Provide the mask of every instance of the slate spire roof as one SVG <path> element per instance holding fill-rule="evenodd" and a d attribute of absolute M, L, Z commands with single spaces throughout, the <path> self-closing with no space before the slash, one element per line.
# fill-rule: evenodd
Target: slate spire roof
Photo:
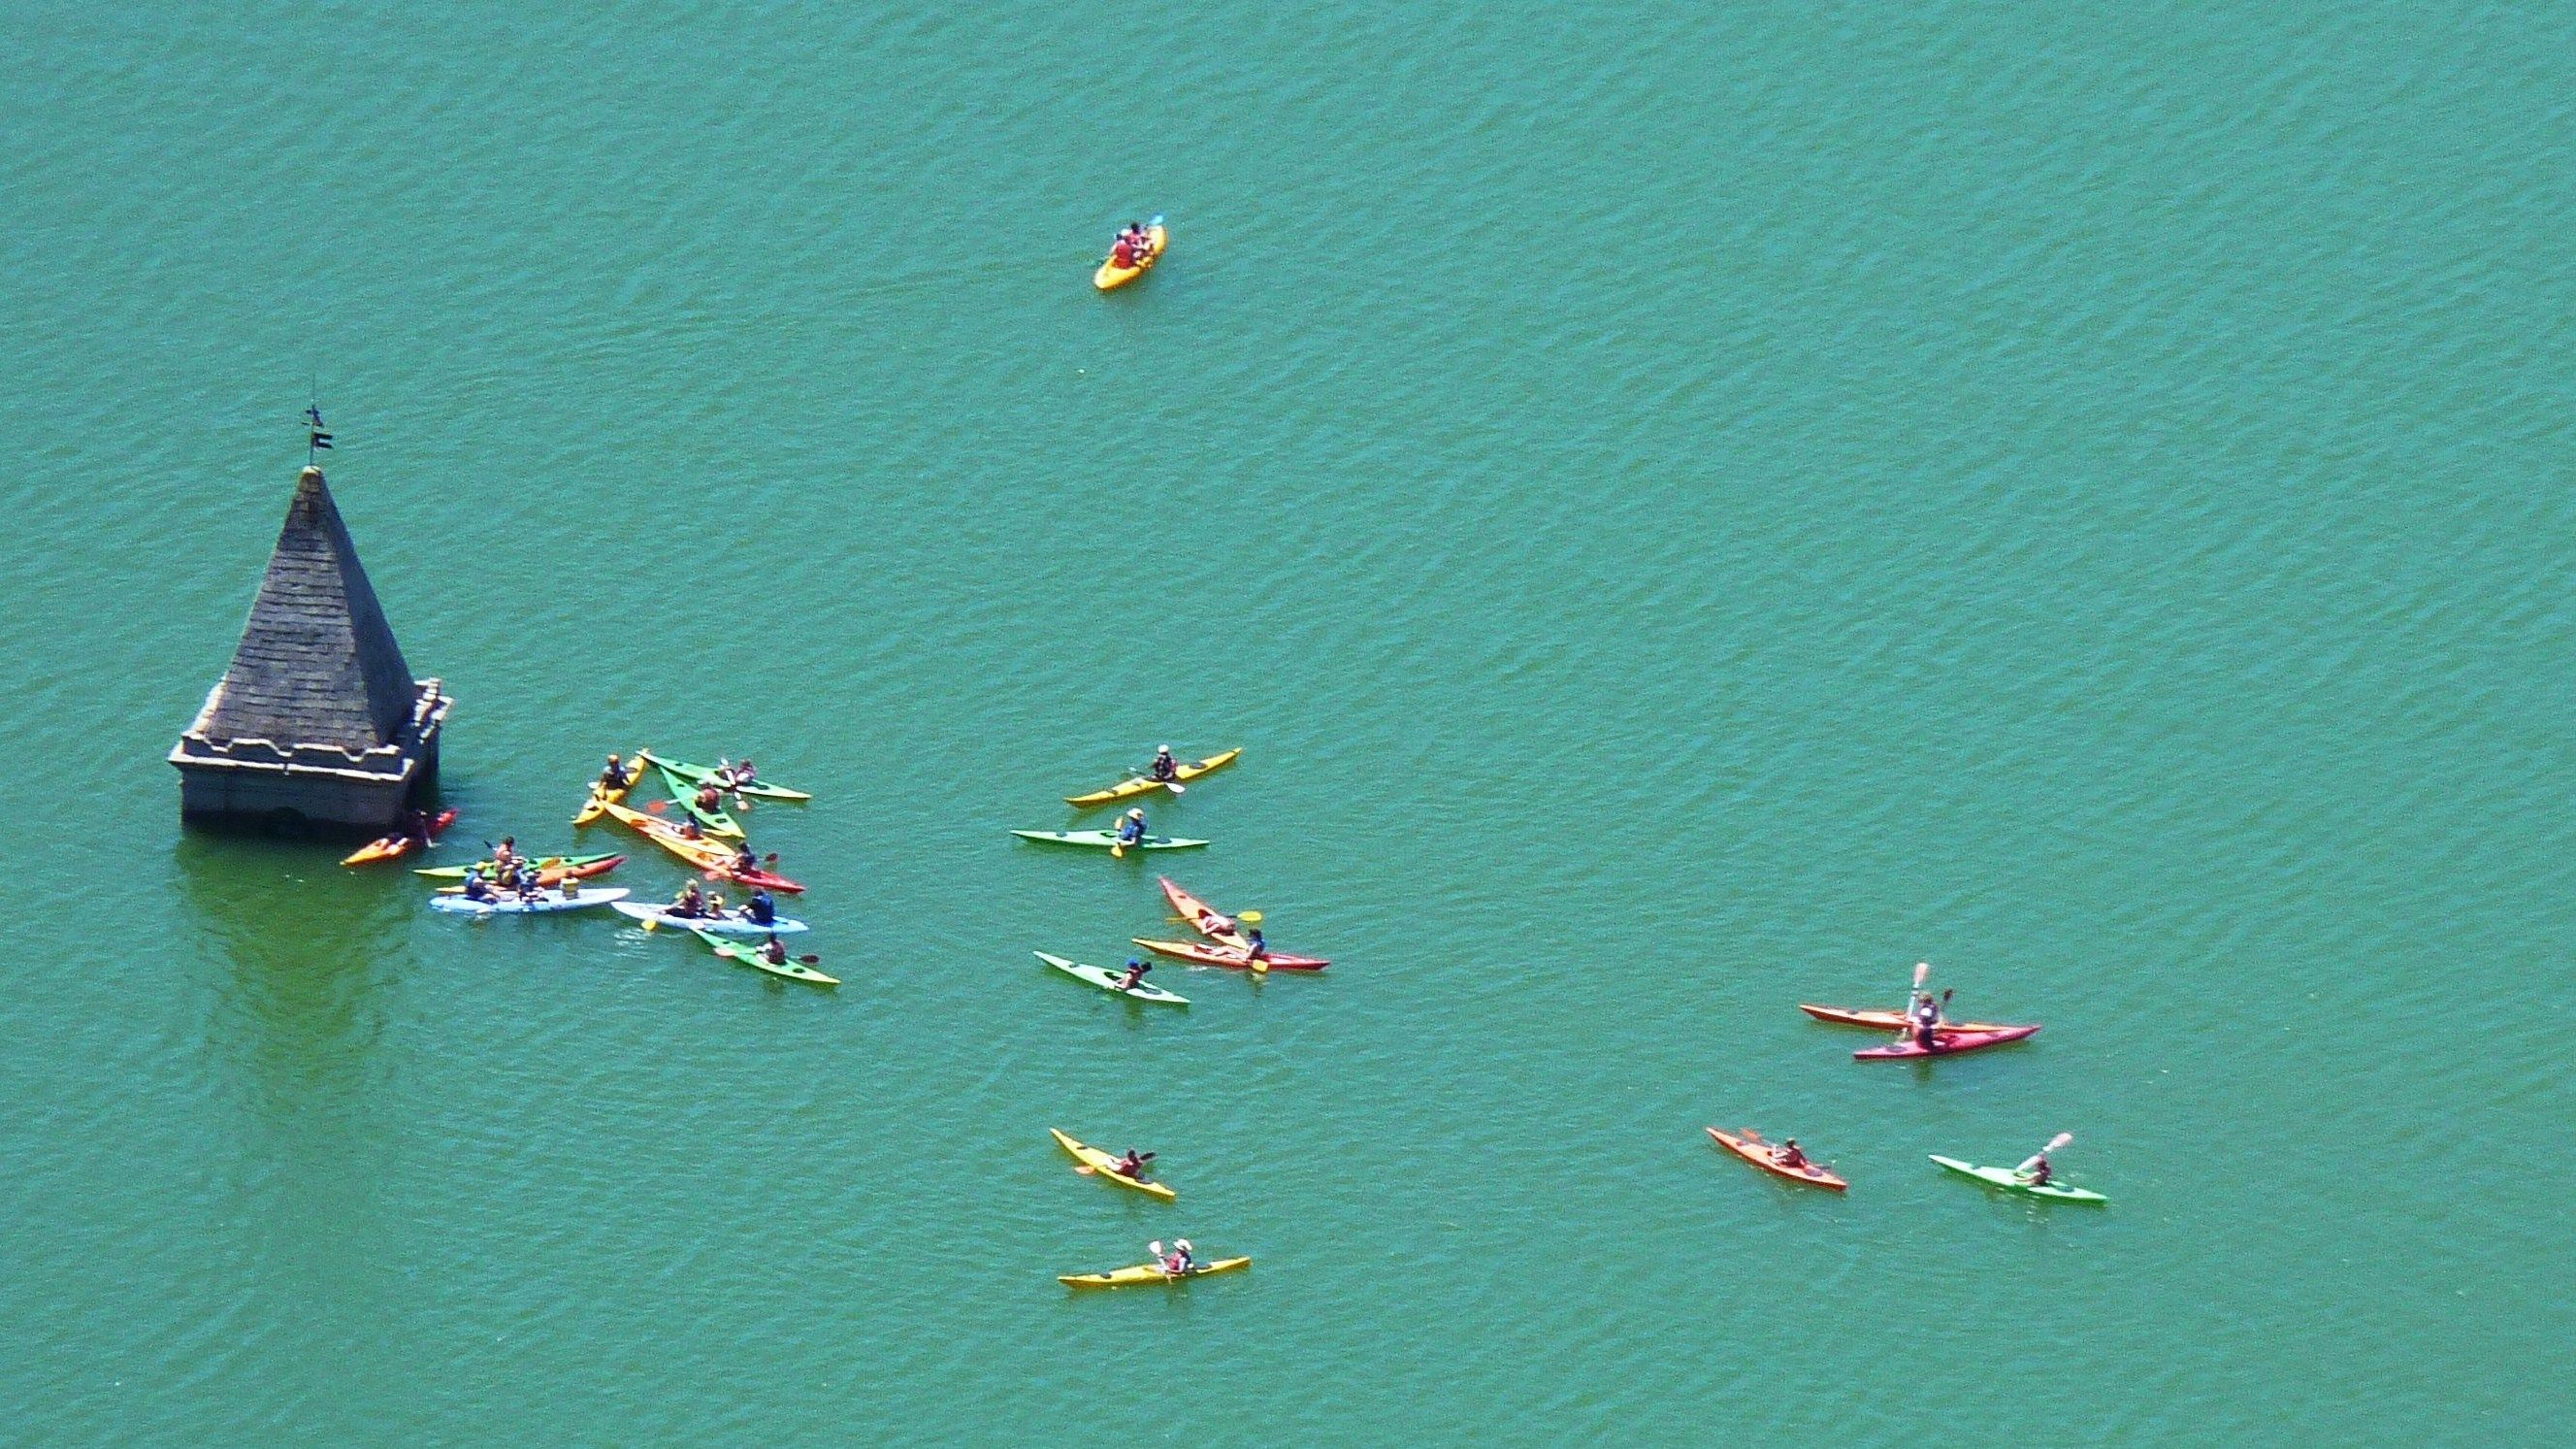
<path fill-rule="evenodd" d="M 216 741 L 262 738 L 290 748 L 298 742 L 370 750 L 397 741 L 413 711 L 418 688 L 386 620 L 319 467 L 303 469 L 267 571 L 203 732 Z"/>

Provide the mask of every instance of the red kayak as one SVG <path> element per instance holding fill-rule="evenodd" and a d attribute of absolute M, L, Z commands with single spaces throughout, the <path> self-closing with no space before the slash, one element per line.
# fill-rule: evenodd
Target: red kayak
<path fill-rule="evenodd" d="M 1771 1159 L 1771 1145 L 1761 1142 L 1758 1132 L 1747 1127 L 1741 1137 L 1733 1136 L 1712 1126 L 1705 1129 L 1714 1140 L 1732 1152 L 1766 1171 L 1791 1180 L 1836 1191 L 1847 1190 L 1847 1182 L 1826 1168 L 1812 1162 L 1800 1168 L 1784 1167 Z"/>
<path fill-rule="evenodd" d="M 1156 940 L 1132 938 L 1135 944 L 1159 955 L 1209 965 L 1238 969 L 1250 969 L 1252 963 L 1247 949 L 1198 942 Z M 1320 971 L 1329 964 L 1328 960 L 1272 952 L 1266 963 L 1273 969 L 1296 971 Z"/>
<path fill-rule="evenodd" d="M 791 894 L 802 893 L 806 888 L 800 884 L 773 872 L 758 869 L 742 870 L 728 866 L 706 870 L 702 873 L 711 881 L 731 881 L 743 885 Z"/>
<path fill-rule="evenodd" d="M 360 848 L 342 860 L 339 864 L 352 867 L 396 859 L 408 853 L 416 843 L 408 834 L 397 833 L 382 837 Z M 429 821 L 429 833 L 433 845 L 437 833 L 452 824 L 458 818 L 458 809 L 451 806 Z"/>
<path fill-rule="evenodd" d="M 1901 1010 L 1854 1009 L 1808 1004 L 1801 1004 L 1799 1009 L 1819 1021 L 1834 1024 L 1868 1028 L 1891 1032 L 1902 1029 L 1907 1023 Z M 1971 1022 L 1946 1023 L 1944 1028 L 1965 1031 L 2002 1031 L 2016 1029 L 2010 1024 Z"/>
<path fill-rule="evenodd" d="M 2042 1029 L 2036 1024 L 1987 1030 L 1937 1029 L 1934 1034 L 1935 1045 L 1928 1049 L 1918 1044 L 1910 1036 L 1891 1045 L 1854 1052 L 1856 1060 L 1886 1060 L 1924 1058 L 1973 1051 L 2022 1040 Z"/>

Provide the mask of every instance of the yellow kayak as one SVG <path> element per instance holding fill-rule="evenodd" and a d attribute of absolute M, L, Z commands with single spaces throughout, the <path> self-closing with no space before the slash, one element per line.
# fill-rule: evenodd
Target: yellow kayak
<path fill-rule="evenodd" d="M 613 803 L 601 802 L 601 808 L 611 818 L 630 827 L 686 862 L 701 869 L 718 869 L 734 861 L 737 851 L 711 839 L 691 840 L 682 835 L 678 827 L 655 817 Z"/>
<path fill-rule="evenodd" d="M 1094 1176 L 1166 1201 L 1174 1201 L 1176 1196 L 1175 1190 L 1164 1184 L 1132 1178 L 1116 1170 L 1117 1158 L 1097 1148 L 1086 1145 L 1057 1129 L 1050 1128 L 1050 1133 L 1062 1148 L 1084 1165 L 1090 1167 Z"/>
<path fill-rule="evenodd" d="M 1106 259 L 1094 275 L 1095 288 L 1104 292 L 1124 286 L 1142 276 L 1154 266 L 1166 249 L 1169 233 L 1158 215 L 1147 228 L 1148 250 L 1136 266 L 1124 268 L 1118 267 Z"/>
<path fill-rule="evenodd" d="M 584 826 L 600 818 L 605 813 L 605 805 L 621 802 L 641 779 L 646 768 L 644 752 L 639 749 L 628 762 L 625 783 L 612 791 L 594 779 L 588 800 L 572 820 L 573 826 Z"/>
<path fill-rule="evenodd" d="M 1116 803 L 1165 790 L 1166 784 L 1140 775 L 1110 788 L 1073 797 L 1065 797 L 1068 804 L 1077 808 L 1089 808 Z M 1242 752 L 1239 746 L 1193 764 L 1180 764 L 1176 770 L 1176 782 L 1184 784 L 1232 763 Z"/>
<path fill-rule="evenodd" d="M 1242 1269 L 1251 1265 L 1252 1259 L 1247 1256 L 1208 1262 L 1196 1266 L 1187 1274 L 1176 1276 L 1166 1273 L 1159 1263 L 1149 1263 L 1098 1274 L 1059 1276 L 1059 1283 L 1078 1288 L 1113 1288 L 1151 1284 L 1173 1284 L 1192 1278 Z"/>

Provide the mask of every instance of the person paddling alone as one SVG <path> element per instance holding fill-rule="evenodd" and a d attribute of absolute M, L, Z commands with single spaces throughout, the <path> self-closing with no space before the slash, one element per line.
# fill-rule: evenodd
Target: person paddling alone
<path fill-rule="evenodd" d="M 1794 1137 L 1785 1139 L 1771 1150 L 1771 1160 L 1775 1166 L 1789 1170 L 1803 1170 L 1812 1165 Z"/>
<path fill-rule="evenodd" d="M 779 937 L 774 933 L 769 935 L 758 949 L 761 958 L 771 966 L 783 966 L 789 963 L 789 952 Z"/>
<path fill-rule="evenodd" d="M 1132 991 L 1142 983 L 1144 977 L 1152 968 L 1139 958 L 1131 957 L 1127 963 L 1125 972 L 1111 989 L 1122 992 Z"/>
<path fill-rule="evenodd" d="M 1140 1182 L 1145 1181 L 1145 1164 L 1154 1154 L 1142 1153 L 1131 1147 L 1117 1160 L 1111 1164 L 1111 1171 L 1129 1179 Z"/>
<path fill-rule="evenodd" d="M 1158 783 L 1170 784 L 1179 778 L 1179 765 L 1168 744 L 1158 747 L 1157 755 L 1149 768 L 1149 778 Z"/>
<path fill-rule="evenodd" d="M 1129 847 L 1140 846 L 1147 834 L 1147 818 L 1142 808 L 1131 808 L 1119 825 L 1116 836 L 1117 844 Z"/>
<path fill-rule="evenodd" d="M 598 787 L 603 794 L 615 793 L 628 787 L 628 773 L 619 755 L 612 753 L 607 756 L 605 766 L 598 780 Z"/>

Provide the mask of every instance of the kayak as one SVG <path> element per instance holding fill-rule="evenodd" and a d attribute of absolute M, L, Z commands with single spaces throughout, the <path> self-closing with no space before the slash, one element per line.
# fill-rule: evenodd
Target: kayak
<path fill-rule="evenodd" d="M 1728 1150 L 1766 1171 L 1787 1179 L 1836 1191 L 1847 1190 L 1847 1182 L 1829 1170 L 1812 1162 L 1801 1168 L 1784 1167 L 1771 1159 L 1770 1146 L 1759 1141 L 1758 1134 L 1749 1129 L 1740 1137 L 1728 1134 L 1713 1126 L 1705 1129 L 1712 1138 Z"/>
<path fill-rule="evenodd" d="M 1066 803 L 1077 808 L 1090 808 L 1148 795 L 1167 788 L 1166 782 L 1156 781 L 1140 773 L 1113 787 L 1073 797 L 1066 797 Z M 1231 749 L 1193 764 L 1180 764 L 1176 770 L 1177 781 L 1184 784 L 1232 763 L 1242 752 L 1240 748 Z"/>
<path fill-rule="evenodd" d="M 1116 1170 L 1115 1163 L 1120 1159 L 1097 1148 L 1088 1146 L 1057 1129 L 1050 1128 L 1050 1133 L 1062 1148 L 1084 1165 L 1093 1169 L 1092 1175 L 1166 1201 L 1176 1200 L 1175 1190 L 1164 1184 L 1130 1177 Z"/>
<path fill-rule="evenodd" d="M 713 876 L 776 891 L 799 893 L 805 887 L 765 869 L 737 870 L 734 865 L 737 851 L 712 840 L 691 840 L 680 833 L 680 828 L 648 815 L 612 803 L 603 807 L 609 817 L 629 826 L 691 865 Z"/>
<path fill-rule="evenodd" d="M 706 783 L 718 774 L 717 768 L 664 758 L 649 751 L 639 751 L 639 757 L 694 785 Z M 808 793 L 762 781 L 746 785 L 723 785 L 726 793 L 786 801 L 808 801 L 813 797 Z"/>
<path fill-rule="evenodd" d="M 1864 1027 L 1886 1031 L 1902 1030 L 1906 1024 L 1904 1013 L 1898 1010 L 1853 1009 L 1807 1004 L 1801 1004 L 1799 1009 L 1817 1020 L 1830 1024 Z M 1946 1028 L 1967 1031 L 1995 1031 L 2016 1029 L 2011 1024 L 1971 1022 L 1946 1023 Z"/>
<path fill-rule="evenodd" d="M 783 964 L 774 964 L 761 955 L 756 948 L 737 941 L 728 940 L 694 928 L 691 933 L 721 957 L 772 975 L 817 985 L 834 986 L 841 984 L 839 980 L 791 958 Z"/>
<path fill-rule="evenodd" d="M 1187 999 L 1158 987 L 1142 982 L 1131 988 L 1120 988 L 1117 983 L 1125 973 L 1077 962 L 1044 952 L 1033 952 L 1046 965 L 1101 989 L 1137 1000 L 1185 1006 L 1189 1004 Z"/>
<path fill-rule="evenodd" d="M 582 864 L 553 866 L 539 869 L 536 883 L 545 888 L 559 887 L 566 879 L 588 879 L 611 872 L 627 858 L 622 855 L 613 855 Z M 464 888 L 460 884 L 438 887 L 438 893 L 442 895 L 460 895 Z"/>
<path fill-rule="evenodd" d="M 1240 946 L 1242 941 L 1234 921 L 1179 886 L 1170 877 L 1158 877 L 1158 883 L 1176 915 L 1202 936 L 1222 944 Z"/>
<path fill-rule="evenodd" d="M 1946 1169 L 1978 1180 L 1994 1187 L 2032 1197 L 2073 1202 L 2108 1203 L 2108 1198 L 2103 1194 L 2054 1182 L 2042 1185 L 2021 1181 L 2013 1169 L 1973 1165 L 1968 1162 L 1932 1154 L 1930 1160 Z"/>
<path fill-rule="evenodd" d="M 1097 289 L 1104 292 L 1117 289 L 1135 280 L 1153 267 L 1165 250 L 1168 242 L 1168 230 L 1158 215 L 1146 228 L 1148 247 L 1144 256 L 1132 267 L 1117 267 L 1112 260 L 1105 259 L 1095 274 L 1094 283 Z"/>
<path fill-rule="evenodd" d="M 1856 1051 L 1853 1056 L 1859 1060 L 1915 1059 L 1962 1053 L 2022 1040 L 2042 1029 L 2037 1024 L 1978 1031 L 1943 1028 L 1935 1030 L 1935 1045 L 1928 1050 L 1909 1038 L 1887 1046 Z"/>
<path fill-rule="evenodd" d="M 534 862 L 541 872 L 558 871 L 565 867 L 584 868 L 598 866 L 603 862 L 622 861 L 624 856 L 613 853 L 564 856 L 559 855 L 540 858 Z M 417 868 L 413 873 L 427 878 L 448 879 L 461 879 L 478 866 L 489 869 L 491 863 L 488 859 L 474 864 L 431 868 Z"/>
<path fill-rule="evenodd" d="M 697 819 L 708 834 L 739 840 L 744 837 L 744 832 L 738 823 L 721 807 L 711 810 L 700 807 L 695 800 L 696 786 L 665 767 L 661 772 L 672 797 L 671 804 Z"/>
<path fill-rule="evenodd" d="M 611 789 L 594 780 L 586 803 L 570 822 L 577 827 L 589 825 L 604 813 L 603 805 L 622 801 L 642 778 L 646 767 L 643 752 L 639 751 L 627 762 L 624 784 Z"/>
<path fill-rule="evenodd" d="M 588 909 L 610 905 L 631 893 L 625 887 L 583 891 L 578 897 L 567 900 L 559 896 L 531 901 L 509 899 L 487 902 L 470 901 L 460 896 L 439 895 L 432 898 L 430 904 L 434 909 L 479 917 L 506 914 L 548 913 Z"/>
<path fill-rule="evenodd" d="M 1207 965 L 1236 969 L 1249 969 L 1253 966 L 1247 949 L 1210 943 L 1132 938 L 1134 944 L 1161 956 Z M 1267 964 L 1270 969 L 1293 971 L 1321 971 L 1329 965 L 1328 960 L 1274 952 L 1268 957 Z"/>
<path fill-rule="evenodd" d="M 1242 1269 L 1251 1265 L 1252 1259 L 1246 1256 L 1199 1264 L 1183 1275 L 1169 1275 L 1159 1263 L 1149 1263 L 1100 1274 L 1058 1276 L 1058 1281 L 1070 1287 L 1083 1288 L 1114 1288 L 1152 1284 L 1173 1284 L 1192 1278 Z"/>
<path fill-rule="evenodd" d="M 1101 830 L 1079 831 L 1056 831 L 1012 830 L 1015 836 L 1037 842 L 1106 849 L 1119 843 L 1113 832 Z M 1175 838 L 1147 835 L 1141 842 L 1127 846 L 1128 850 L 1164 850 L 1206 847 L 1211 843 L 1207 840 Z"/>
<path fill-rule="evenodd" d="M 785 935 L 806 932 L 809 928 L 806 923 L 781 916 L 766 925 L 754 922 L 738 910 L 728 912 L 721 917 L 685 917 L 672 914 L 670 906 L 623 901 L 614 906 L 618 912 L 636 920 L 720 934 L 754 936 L 772 934 Z"/>
<path fill-rule="evenodd" d="M 398 858 L 411 850 L 415 843 L 409 834 L 397 833 L 381 837 L 361 847 L 339 862 L 344 867 L 354 867 Z M 429 821 L 430 844 L 434 845 L 437 832 L 451 825 L 458 816 L 458 810 L 451 806 Z"/>

